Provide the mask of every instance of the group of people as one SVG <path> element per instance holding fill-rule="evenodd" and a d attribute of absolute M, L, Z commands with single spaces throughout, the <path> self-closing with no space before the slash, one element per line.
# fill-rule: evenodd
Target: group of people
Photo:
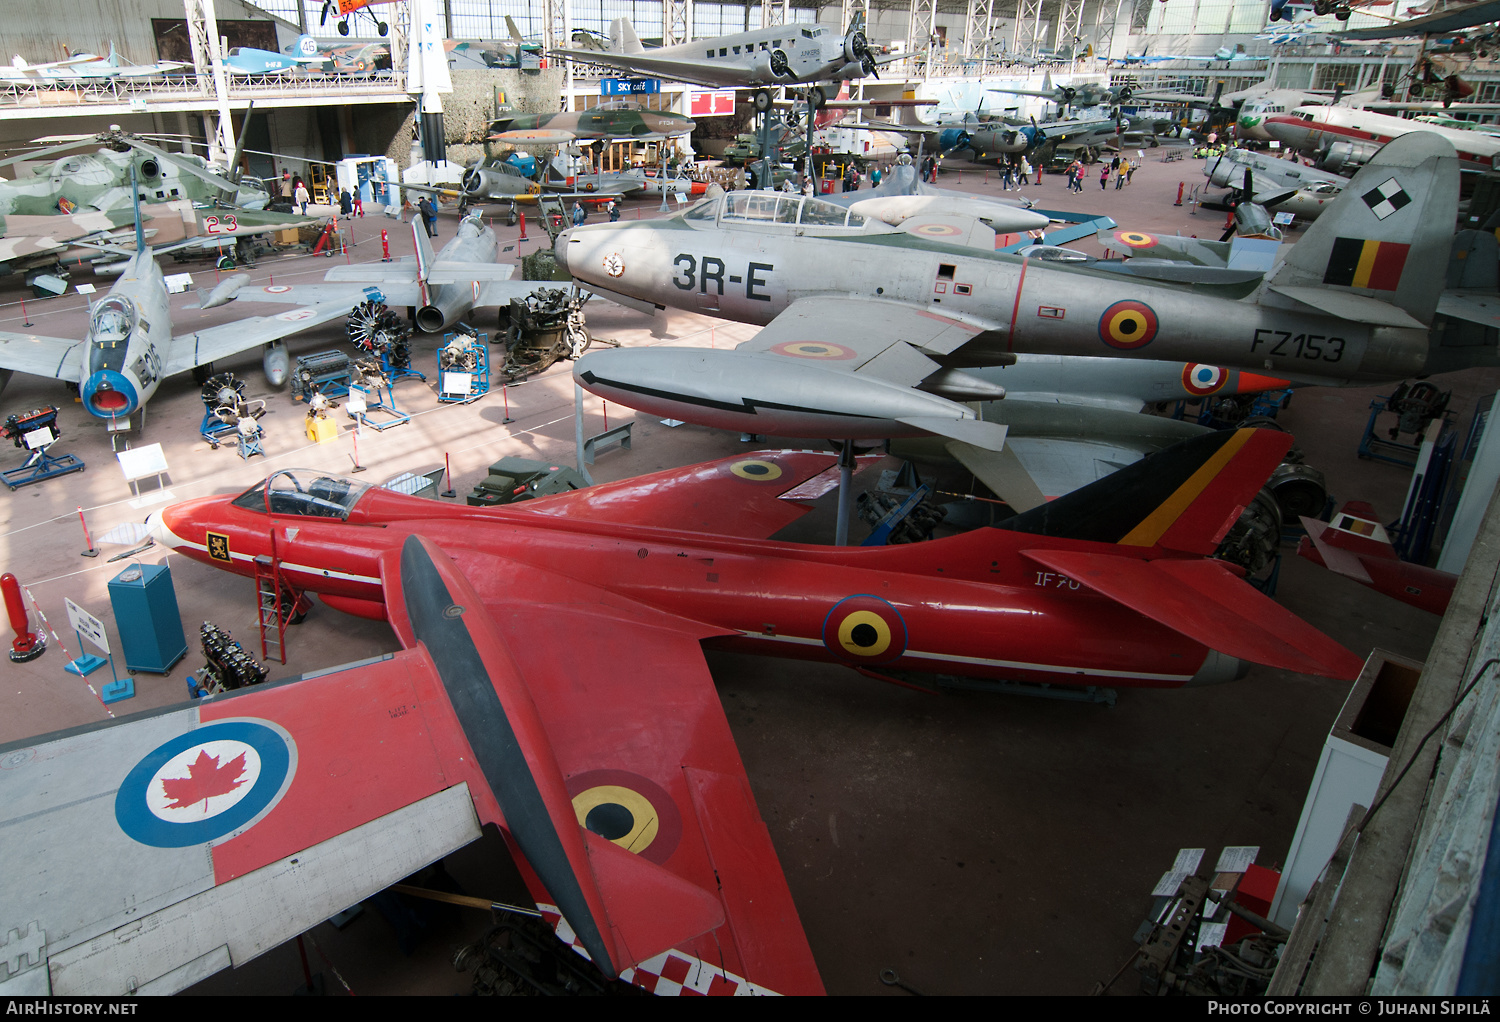
<path fill-rule="evenodd" d="M 1023 156 L 1016 161 L 1006 159 L 999 164 L 1002 185 L 1004 190 L 1017 190 L 1029 183 L 1033 168 L 1030 162 Z M 1039 172 L 1035 184 L 1041 184 Z"/>
<path fill-rule="evenodd" d="M 1116 190 L 1129 183 L 1134 172 L 1139 165 L 1139 161 L 1132 161 L 1128 157 L 1116 156 L 1109 161 L 1100 163 L 1099 179 L 1101 190 L 1107 190 L 1110 179 L 1114 178 Z M 1064 169 L 1069 191 L 1082 193 L 1084 179 L 1087 173 L 1085 166 L 1081 160 L 1075 159 Z"/>
<path fill-rule="evenodd" d="M 290 170 L 284 168 L 280 186 L 280 196 L 296 208 L 303 217 L 307 215 L 308 206 L 312 199 L 310 191 L 301 177 L 293 175 Z M 349 218 L 356 216 L 363 217 L 364 213 L 361 196 L 345 188 L 339 192 L 339 210 L 341 218 Z"/>

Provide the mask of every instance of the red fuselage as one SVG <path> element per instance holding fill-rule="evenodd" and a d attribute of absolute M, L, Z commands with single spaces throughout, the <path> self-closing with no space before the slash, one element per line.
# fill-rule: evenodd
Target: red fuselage
<path fill-rule="evenodd" d="M 383 614 L 382 560 L 414 532 L 430 539 L 452 557 L 486 601 L 518 584 L 533 587 L 542 602 L 555 598 L 540 587 L 594 590 L 600 603 L 648 608 L 705 625 L 720 634 L 710 645 L 769 655 L 842 662 L 880 674 L 905 671 L 1060 684 L 1167 687 L 1233 679 L 1241 665 L 1025 557 L 1022 549 L 1127 552 L 1120 546 L 987 529 L 926 543 L 884 548 L 840 548 L 733 538 L 673 529 L 555 517 L 525 508 L 462 508 L 373 488 L 359 498 L 345 520 L 265 513 L 213 496 L 164 508 L 156 525 L 157 540 L 203 563 L 253 577 L 256 556 L 275 556 L 288 584 L 328 597 L 331 605 L 372 617 Z"/>

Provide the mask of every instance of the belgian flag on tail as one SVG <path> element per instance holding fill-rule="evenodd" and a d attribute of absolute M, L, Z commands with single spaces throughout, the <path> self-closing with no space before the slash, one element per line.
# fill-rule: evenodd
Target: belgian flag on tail
<path fill-rule="evenodd" d="M 1339 237 L 1334 241 L 1323 279 L 1325 284 L 1390 291 L 1397 290 L 1410 249 L 1411 244 Z"/>

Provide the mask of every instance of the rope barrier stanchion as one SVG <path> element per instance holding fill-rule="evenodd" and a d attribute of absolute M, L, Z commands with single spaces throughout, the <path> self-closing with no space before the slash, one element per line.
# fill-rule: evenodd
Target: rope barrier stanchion
<path fill-rule="evenodd" d="M 79 506 L 77 511 L 86 541 L 87 547 L 81 554 L 81 556 L 88 557 L 97 557 L 99 553 L 93 542 L 86 523 L 83 507 Z"/>

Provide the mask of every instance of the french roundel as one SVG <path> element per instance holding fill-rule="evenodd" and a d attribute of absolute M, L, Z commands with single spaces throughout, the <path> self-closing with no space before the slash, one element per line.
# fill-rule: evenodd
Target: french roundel
<path fill-rule="evenodd" d="M 767 349 L 772 353 L 798 358 L 833 360 L 847 360 L 855 357 L 856 353 L 852 348 L 830 342 L 800 341 L 790 341 L 776 344 Z"/>
<path fill-rule="evenodd" d="M 830 611 L 825 620 L 822 631 L 822 642 L 836 657 L 847 662 L 873 664 L 890 662 L 900 657 L 906 650 L 908 635 L 904 621 L 896 608 L 886 601 L 872 595 L 854 595 L 839 601 Z"/>
<path fill-rule="evenodd" d="M 1206 396 L 1215 393 L 1225 385 L 1227 374 L 1222 367 L 1200 364 L 1186 364 L 1183 369 L 1182 380 L 1184 389 L 1190 394 L 1196 396 Z"/>
<path fill-rule="evenodd" d="M 272 285 L 262 288 L 265 292 L 274 294 L 285 293 L 291 290 L 290 286 L 280 285 Z"/>
<path fill-rule="evenodd" d="M 650 861 L 660 864 L 665 863 L 681 842 L 682 820 L 675 803 L 663 788 L 641 775 L 621 770 L 599 770 L 578 774 L 568 780 L 567 786 L 579 825 Z"/>
<path fill-rule="evenodd" d="M 740 478 L 756 482 L 770 482 L 779 479 L 783 473 L 782 468 L 773 462 L 760 459 L 745 459 L 732 463 L 729 467 L 730 472 Z"/>
<path fill-rule="evenodd" d="M 1117 349 L 1130 350 L 1142 347 L 1148 343 L 1156 336 L 1158 325 L 1157 316 L 1149 306 L 1136 300 L 1123 300 L 1113 304 L 1104 311 L 1099 323 L 1099 334 L 1104 343 Z"/>
<path fill-rule="evenodd" d="M 1153 247 L 1158 244 L 1156 237 L 1146 233 L 1134 231 L 1118 231 L 1113 234 L 1116 241 L 1129 247 L 1139 249 Z"/>
<path fill-rule="evenodd" d="M 236 718 L 200 726 L 157 747 L 132 768 L 116 793 L 115 817 L 123 832 L 138 842 L 155 847 L 174 848 L 203 844 L 243 831 L 269 811 L 288 789 L 296 768 L 296 745 L 283 729 L 267 721 Z"/>

